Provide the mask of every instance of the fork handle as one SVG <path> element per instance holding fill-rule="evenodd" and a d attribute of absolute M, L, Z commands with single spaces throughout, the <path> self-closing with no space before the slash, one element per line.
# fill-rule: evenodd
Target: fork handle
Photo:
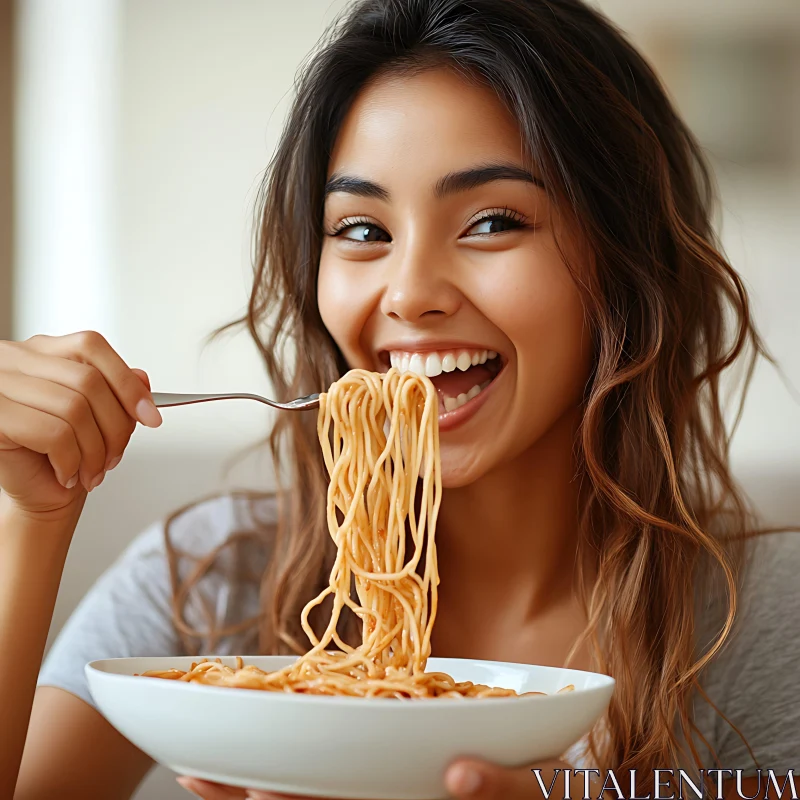
<path fill-rule="evenodd" d="M 185 405 L 227 399 L 248 399 L 258 401 L 274 407 L 280 407 L 278 404 L 271 401 L 258 395 L 245 393 L 201 394 L 194 393 L 190 394 L 170 393 L 165 393 L 153 392 L 152 395 L 154 403 L 158 407 L 167 407 Z"/>

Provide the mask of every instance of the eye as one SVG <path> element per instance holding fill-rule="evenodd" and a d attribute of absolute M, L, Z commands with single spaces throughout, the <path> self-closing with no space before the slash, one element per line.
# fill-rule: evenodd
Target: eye
<path fill-rule="evenodd" d="M 511 230 L 527 227 L 526 218 L 519 213 L 508 209 L 494 209 L 483 213 L 477 220 L 473 221 L 464 236 L 483 236 L 501 233 Z"/>
<path fill-rule="evenodd" d="M 386 242 L 390 242 L 391 238 L 389 234 L 379 226 L 368 220 L 359 220 L 347 219 L 342 221 L 336 229 L 330 235 L 359 243 Z"/>

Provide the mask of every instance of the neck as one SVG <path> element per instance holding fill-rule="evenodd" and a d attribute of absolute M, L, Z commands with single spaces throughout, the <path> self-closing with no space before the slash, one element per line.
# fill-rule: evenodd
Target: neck
<path fill-rule="evenodd" d="M 540 611 L 573 595 L 577 548 L 580 483 L 576 476 L 575 445 L 579 414 L 576 410 L 566 415 L 532 447 L 468 486 L 444 490 L 437 527 L 438 562 L 443 584 L 468 587 L 471 593 L 498 600 L 511 595 L 522 596 L 530 614 Z"/>

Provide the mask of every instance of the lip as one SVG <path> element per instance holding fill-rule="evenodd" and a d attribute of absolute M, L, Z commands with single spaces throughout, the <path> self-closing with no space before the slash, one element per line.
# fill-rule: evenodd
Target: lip
<path fill-rule="evenodd" d="M 506 369 L 508 362 L 504 362 L 500 370 L 485 389 L 484 389 L 475 397 L 468 401 L 463 405 L 453 411 L 440 413 L 438 417 L 439 423 L 439 432 L 445 432 L 450 431 L 463 425 L 476 414 L 491 394 L 498 381 L 503 375 Z"/>
<path fill-rule="evenodd" d="M 424 353 L 453 350 L 462 350 L 475 351 L 492 350 L 497 353 L 502 365 L 499 371 L 491 381 L 489 385 L 476 396 L 463 405 L 453 411 L 440 413 L 438 417 L 440 433 L 453 430 L 464 424 L 476 414 L 490 395 L 495 385 L 504 373 L 508 364 L 508 359 L 503 352 L 486 344 L 471 341 L 420 339 L 388 342 L 377 349 L 377 357 L 383 368 L 390 368 L 390 352 L 397 351 L 412 353 Z"/>

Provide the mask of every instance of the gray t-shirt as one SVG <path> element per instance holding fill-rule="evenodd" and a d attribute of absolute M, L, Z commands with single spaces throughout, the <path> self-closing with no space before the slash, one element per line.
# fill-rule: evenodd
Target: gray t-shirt
<path fill-rule="evenodd" d="M 800 769 L 800 696 L 796 688 L 800 662 L 800 581 L 800 535 L 786 532 L 756 539 L 734 631 L 722 652 L 704 672 L 702 686 L 712 701 L 745 736 L 761 768 L 783 772 Z M 90 590 L 58 636 L 42 668 L 38 684 L 59 687 L 93 705 L 84 674 L 84 665 L 91 660 L 118 657 L 183 655 L 187 648 L 172 623 L 172 582 L 165 553 L 164 526 L 158 523 L 141 534 Z M 269 555 L 264 544 L 244 539 L 235 546 L 224 549 L 214 569 L 201 580 L 186 611 L 187 622 L 201 631 L 217 625 L 229 625 L 257 614 L 259 601 L 258 577 Z M 225 496 L 199 504 L 175 519 L 170 529 L 172 544 L 180 550 L 183 576 L 204 556 L 237 532 L 276 522 L 275 502 L 266 500 L 254 505 L 244 498 Z M 706 702 L 695 702 L 694 720 L 704 738 L 712 745 L 723 768 L 753 770 L 757 767 L 744 742 Z M 224 655 L 255 653 L 255 641 L 246 634 L 237 634 L 213 643 L 202 637 L 191 642 L 197 652 Z M 720 625 L 720 603 L 704 604 L 696 621 L 698 644 L 706 644 Z M 580 743 L 567 754 L 573 766 L 593 767 L 582 760 Z M 716 767 L 709 756 L 706 768 Z"/>

